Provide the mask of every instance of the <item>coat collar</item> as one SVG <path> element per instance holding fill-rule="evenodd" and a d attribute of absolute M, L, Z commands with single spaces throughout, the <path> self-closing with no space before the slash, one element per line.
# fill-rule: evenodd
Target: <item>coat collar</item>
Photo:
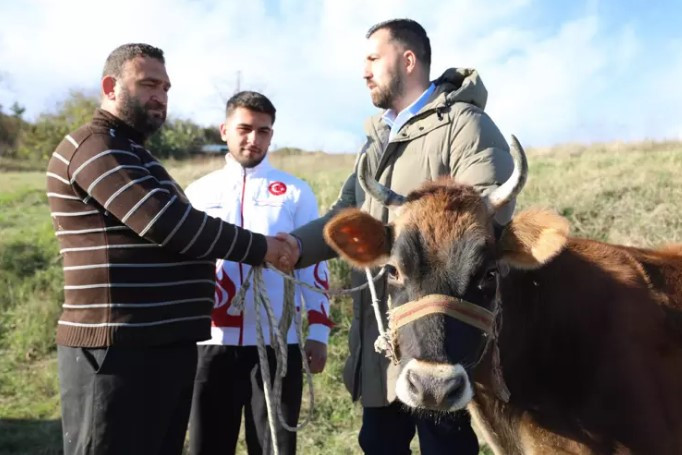
<path fill-rule="evenodd" d="M 226 163 L 223 169 L 231 176 L 236 176 L 241 177 L 245 176 L 248 178 L 261 177 L 268 173 L 272 169 L 267 156 L 259 164 L 252 168 L 244 168 L 234 159 L 232 155 L 228 152 L 225 156 Z"/>
<path fill-rule="evenodd" d="M 132 127 L 116 116 L 109 112 L 103 109 L 96 109 L 91 123 L 96 126 L 113 130 L 121 134 L 125 137 L 131 139 L 138 144 L 143 145 L 145 140 L 145 136 L 137 130 Z"/>

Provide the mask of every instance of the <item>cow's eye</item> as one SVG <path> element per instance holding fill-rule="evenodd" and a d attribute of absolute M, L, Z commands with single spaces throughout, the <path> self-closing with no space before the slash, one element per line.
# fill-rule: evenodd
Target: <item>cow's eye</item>
<path fill-rule="evenodd" d="M 478 286 L 480 290 L 488 290 L 495 287 L 497 283 L 498 269 L 491 267 L 485 271 L 480 282 Z"/>
<path fill-rule="evenodd" d="M 395 286 L 398 285 L 403 285 L 403 278 L 396 266 L 390 265 L 386 265 L 387 269 L 389 283 Z"/>

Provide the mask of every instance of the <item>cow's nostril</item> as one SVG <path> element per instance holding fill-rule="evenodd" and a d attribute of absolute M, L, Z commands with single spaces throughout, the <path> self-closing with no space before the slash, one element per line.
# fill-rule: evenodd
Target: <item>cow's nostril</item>
<path fill-rule="evenodd" d="M 435 384 L 432 377 L 428 375 L 422 375 L 418 372 L 410 370 L 406 373 L 406 378 L 408 386 L 407 388 L 413 402 L 417 403 L 421 406 L 431 407 L 437 405 L 438 401 L 434 387 Z"/>
<path fill-rule="evenodd" d="M 412 370 L 407 371 L 407 376 L 408 388 L 409 392 L 415 396 L 421 395 L 422 385 L 418 375 Z"/>
<path fill-rule="evenodd" d="M 464 391 L 466 385 L 464 379 L 463 375 L 457 375 L 448 381 L 445 396 L 444 395 L 445 400 L 449 402 L 458 400 Z"/>

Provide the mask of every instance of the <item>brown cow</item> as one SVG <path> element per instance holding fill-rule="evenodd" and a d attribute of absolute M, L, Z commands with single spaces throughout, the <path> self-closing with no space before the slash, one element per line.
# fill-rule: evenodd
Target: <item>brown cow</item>
<path fill-rule="evenodd" d="M 568 221 L 546 211 L 523 211 L 507 227 L 496 231 L 493 225 L 493 212 L 521 190 L 527 170 L 524 153 L 514 138 L 512 149 L 517 170 L 510 180 L 488 197 L 482 197 L 471 188 L 446 181 L 428 183 L 405 198 L 381 187 L 365 174 L 362 159 L 358 174 L 368 193 L 384 202 L 402 204 L 397 221 L 388 227 L 355 209 L 341 213 L 328 224 L 325 233 L 328 243 L 356 268 L 390 263 L 396 270 L 391 302 L 399 316 L 392 320 L 394 345 L 402 369 L 395 389 L 400 400 L 410 406 L 445 412 L 468 406 L 489 444 L 499 454 L 595 453 L 600 454 L 682 454 L 682 247 L 678 246 L 656 251 L 619 246 L 568 236 Z M 506 396 L 493 367 L 499 364 L 510 395 Z M 490 326 L 475 313 L 493 315 L 497 323 Z"/>

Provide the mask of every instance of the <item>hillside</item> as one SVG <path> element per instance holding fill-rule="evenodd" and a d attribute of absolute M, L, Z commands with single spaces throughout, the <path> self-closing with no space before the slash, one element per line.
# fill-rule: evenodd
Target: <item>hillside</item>
<path fill-rule="evenodd" d="M 0 454 L 60 454 L 59 399 L 53 336 L 62 298 L 60 260 L 46 204 L 43 172 L 2 172 L 0 179 Z M 682 143 L 660 143 L 577 145 L 529 151 L 530 173 L 528 185 L 519 198 L 518 207 L 539 206 L 553 208 L 569 219 L 574 235 L 607 241 L 647 247 L 668 243 L 682 243 L 682 185 L 678 182 L 682 171 Z M 351 403 L 340 381 L 351 314 L 348 300 L 337 300 L 332 304 L 333 316 L 337 323 L 332 335 L 329 363 L 325 372 L 316 377 L 317 408 L 315 422 L 299 434 L 300 454 L 358 453 L 357 432 L 360 426 L 360 409 Z M 317 194 L 322 212 L 334 200 L 354 161 L 353 155 L 289 153 L 272 155 L 272 164 L 307 180 Z M 168 163 L 171 174 L 183 185 L 222 165 L 222 157 Z M 333 287 L 346 283 L 348 267 L 336 261 L 332 261 Z"/>

